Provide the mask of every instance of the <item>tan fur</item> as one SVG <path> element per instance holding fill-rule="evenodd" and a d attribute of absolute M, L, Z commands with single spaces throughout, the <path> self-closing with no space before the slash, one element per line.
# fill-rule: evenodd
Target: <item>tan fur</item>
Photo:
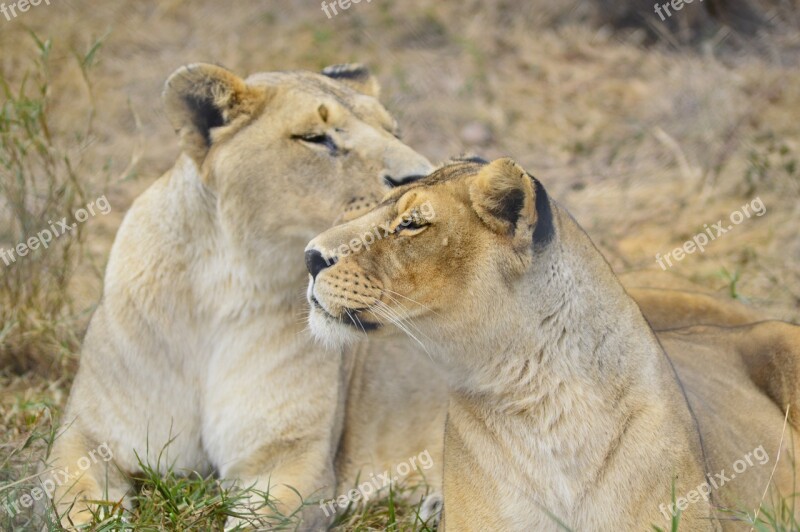
<path fill-rule="evenodd" d="M 637 303 L 654 331 L 660 331 L 695 325 L 742 325 L 764 320 L 766 316 L 743 303 L 708 292 L 702 287 L 673 274 L 656 271 L 638 271 L 620 275 L 619 279 L 630 295 Z"/>
<path fill-rule="evenodd" d="M 717 296 L 703 293 L 674 290 L 647 288 L 628 288 L 628 293 L 637 303 L 653 329 L 659 331 L 702 324 L 711 325 L 742 325 L 759 321 L 764 318 L 756 311 L 736 301 L 723 299 Z"/>
<path fill-rule="evenodd" d="M 107 267 L 104 296 L 94 315 L 83 346 L 81 362 L 64 417 L 64 433 L 56 440 L 52 467 L 78 471 L 79 460 L 100 443 L 107 444 L 115 460 L 94 465 L 74 484 L 62 486 L 54 496 L 66 524 L 88 522 L 87 500 L 129 501 L 131 487 L 125 475 L 139 470 L 136 454 L 156 468 L 207 474 L 215 471 L 226 480 L 270 492 L 283 510 L 294 510 L 300 503 L 293 489 L 306 498 L 334 496 L 334 459 L 344 419 L 348 371 L 341 352 L 322 349 L 304 333 L 302 289 L 306 281 L 301 250 L 310 237 L 329 226 L 348 206 L 379 197 L 388 190 L 384 179 L 399 181 L 429 172 L 428 161 L 395 138 L 395 121 L 375 99 L 352 89 L 376 92 L 377 85 L 362 67 L 350 65 L 321 75 L 308 72 L 261 73 L 244 80 L 219 67 L 197 63 L 177 70 L 167 82 L 164 94 L 166 113 L 178 133 L 183 152 L 174 167 L 137 199 L 119 230 Z M 301 529 L 322 528 L 330 520 L 314 507 L 304 510 Z M 327 134 L 338 149 L 334 154 L 318 136 Z"/>
<path fill-rule="evenodd" d="M 702 326 L 654 334 L 637 306 L 578 224 L 513 161 L 505 159 L 488 165 L 462 161 L 441 168 L 426 179 L 388 194 L 379 206 L 363 216 L 322 233 L 306 246 L 307 263 L 314 277 L 308 288 L 311 330 L 324 342 L 345 343 L 360 338 L 359 330 L 397 325 L 421 340 L 450 386 L 444 447 L 445 527 L 452 530 L 557 530 L 559 520 L 574 530 L 636 530 L 671 526 L 664 514 L 674 492 L 679 501 L 705 482 L 705 474 L 731 473 L 738 460 L 752 460 L 758 447 L 768 454 L 766 462 L 755 461 L 742 475 L 688 505 L 681 515 L 681 530 L 740 529 L 726 509 L 752 510 L 757 507 L 777 456 L 786 406 L 799 410 L 800 328 L 777 321 L 736 327 Z M 795 479 L 786 451 L 800 451 L 796 422 L 788 426 L 773 486 L 789 496 Z M 341 253 L 343 248 L 377 226 L 388 226 L 392 235 L 356 252 Z M 430 223 L 404 223 L 421 209 L 436 212 Z M 313 267 L 315 254 L 330 259 L 324 268 Z M 434 415 L 442 405 L 432 405 L 429 410 Z"/>

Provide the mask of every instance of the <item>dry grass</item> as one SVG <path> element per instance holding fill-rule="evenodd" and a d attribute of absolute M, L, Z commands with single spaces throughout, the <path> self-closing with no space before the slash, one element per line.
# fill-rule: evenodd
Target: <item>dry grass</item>
<path fill-rule="evenodd" d="M 0 121 L 0 248 L 7 248 L 42 229 L 45 221 L 68 216 L 105 186 L 107 175 L 126 177 L 110 182 L 111 215 L 81 225 L 80 234 L 59 239 L 55 246 L 3 270 L 0 295 L 0 483 L 25 477 L 38 467 L 67 394 L 79 340 L 102 287 L 98 278 L 118 225 L 131 200 L 174 160 L 178 147 L 159 103 L 161 83 L 177 66 L 197 60 L 216 62 L 243 74 L 261 70 L 319 68 L 332 63 L 359 61 L 369 64 L 384 84 L 383 99 L 400 120 L 406 141 L 436 161 L 469 150 L 491 157 L 510 154 L 535 173 L 587 230 L 618 271 L 656 267 L 655 259 L 758 195 L 767 207 L 767 215 L 746 221 L 700 254 L 685 257 L 672 271 L 748 301 L 780 319 L 800 320 L 800 236 L 800 176 L 800 106 L 799 33 L 784 26 L 770 37 L 742 41 L 718 26 L 704 25 L 704 42 L 686 48 L 650 20 L 648 31 L 630 27 L 618 31 L 596 23 L 607 13 L 586 2 L 467 0 L 455 3 L 426 0 L 360 2 L 329 21 L 316 2 L 270 2 L 242 0 L 230 5 L 209 0 L 111 3 L 68 0 L 33 9 L 8 22 L 0 16 L 0 85 L 5 86 Z M 205 516 L 207 527 L 216 526 L 231 505 L 210 478 L 143 479 L 138 525 L 179 530 Z M 384 500 L 367 509 L 353 509 L 338 522 L 342 530 L 416 529 L 413 508 L 399 507 Z M 30 38 L 29 30 L 52 41 L 52 49 Z M 24 527 L 24 522 L 0 519 L 0 528 Z M 798 25 L 796 19 L 781 15 L 780 26 Z M 654 34 L 663 36 L 659 44 L 642 46 Z M 26 488 L 0 491 L 0 501 Z M 104 42 L 100 55 L 89 54 L 98 40 Z M 677 15 L 689 17 L 697 2 Z"/>
<path fill-rule="evenodd" d="M 66 368 L 65 363 L 78 347 L 79 325 L 75 322 L 69 286 L 80 251 L 84 225 L 77 225 L 72 232 L 62 238 L 54 238 L 52 228 L 55 220 L 66 219 L 70 225 L 74 222 L 73 213 L 87 202 L 87 180 L 76 163 L 90 138 L 90 119 L 84 131 L 75 131 L 74 147 L 64 147 L 52 129 L 49 116 L 54 112 L 50 100 L 51 82 L 49 75 L 52 47 L 52 40 L 41 40 L 31 33 L 30 40 L 35 43 L 36 53 L 28 70 L 17 84 L 0 72 L 0 86 L 5 102 L 0 113 L 0 217 L 3 229 L 0 240 L 9 245 L 1 248 L 4 272 L 0 286 L 0 364 L 15 373 L 34 371 L 53 374 Z M 91 66 L 95 48 L 86 57 L 77 59 L 84 75 Z M 14 248 L 15 244 L 26 242 L 30 236 L 38 249 Z M 38 233 L 44 240 L 36 243 Z M 87 106 L 91 114 L 91 103 Z"/>

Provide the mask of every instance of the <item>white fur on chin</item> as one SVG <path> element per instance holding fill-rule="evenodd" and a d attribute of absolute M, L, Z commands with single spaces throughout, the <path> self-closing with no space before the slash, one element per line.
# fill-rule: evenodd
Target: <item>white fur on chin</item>
<path fill-rule="evenodd" d="M 316 307 L 312 306 L 309 316 L 309 323 L 310 329 L 315 340 L 329 349 L 340 349 L 356 343 L 359 339 L 363 338 L 363 334 L 331 317 Z"/>

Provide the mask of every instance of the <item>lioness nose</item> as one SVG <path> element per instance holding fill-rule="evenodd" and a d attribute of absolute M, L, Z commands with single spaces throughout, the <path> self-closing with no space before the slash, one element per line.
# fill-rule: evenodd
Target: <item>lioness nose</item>
<path fill-rule="evenodd" d="M 305 252 L 305 261 L 308 272 L 310 273 L 313 279 L 315 279 L 319 272 L 331 266 L 336 263 L 336 259 L 325 259 L 322 254 L 322 253 L 315 249 L 311 249 Z"/>

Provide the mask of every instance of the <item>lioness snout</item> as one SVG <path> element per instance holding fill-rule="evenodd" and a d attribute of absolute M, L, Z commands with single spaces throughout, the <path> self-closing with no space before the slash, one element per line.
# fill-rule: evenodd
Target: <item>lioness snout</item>
<path fill-rule="evenodd" d="M 328 267 L 336 263 L 336 259 L 325 259 L 322 254 L 322 253 L 315 249 L 310 249 L 305 252 L 305 263 L 308 271 L 315 280 L 318 273 Z"/>
<path fill-rule="evenodd" d="M 390 149 L 383 149 L 383 155 L 384 166 L 381 172 L 383 183 L 390 188 L 395 188 L 418 181 L 433 171 L 434 167 L 427 158 L 411 149 L 398 140 L 390 139 Z"/>

